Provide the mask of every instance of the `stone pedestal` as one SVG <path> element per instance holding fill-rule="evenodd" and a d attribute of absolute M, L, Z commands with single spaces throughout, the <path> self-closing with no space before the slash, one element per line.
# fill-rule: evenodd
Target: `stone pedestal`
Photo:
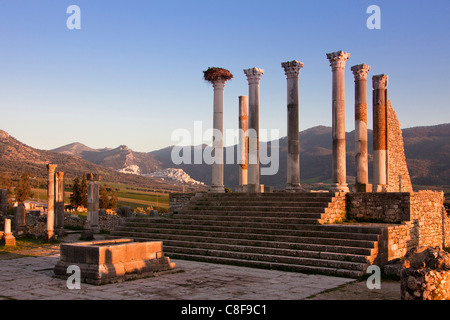
<path fill-rule="evenodd" d="M 328 53 L 327 57 L 332 68 L 332 135 L 333 143 L 332 178 L 332 186 L 331 190 L 335 192 L 348 192 L 349 190 L 346 181 L 346 154 L 345 131 L 345 77 L 344 79 L 346 61 L 349 59 L 350 54 L 339 50 L 338 52 Z"/>
<path fill-rule="evenodd" d="M 248 138 L 247 134 L 248 128 L 248 96 L 239 96 L 239 144 L 238 148 L 239 160 L 239 186 L 247 185 L 248 181 Z"/>
<path fill-rule="evenodd" d="M 54 200 L 55 202 L 54 193 L 55 189 L 54 185 L 55 179 L 55 170 L 57 166 L 56 164 L 47 164 L 48 175 L 47 206 L 47 228 L 45 236 L 46 241 L 50 241 L 56 239 L 56 236 L 54 232 Z"/>
<path fill-rule="evenodd" d="M 356 175 L 355 185 L 351 188 L 357 192 L 372 192 L 372 187 L 369 183 L 368 174 L 368 160 L 367 127 L 367 78 L 370 66 L 363 64 L 356 65 L 351 68 L 353 72 L 355 80 L 355 170 L 356 168 L 355 177 Z"/>
<path fill-rule="evenodd" d="M 386 98 L 387 92 L 386 88 L 388 84 L 388 76 L 383 74 L 379 75 L 372 76 L 373 86 L 373 169 L 374 173 L 373 184 L 373 192 L 385 192 L 387 183 L 387 152 L 388 148 L 387 141 L 387 102 Z"/>
<path fill-rule="evenodd" d="M 11 230 L 11 220 L 9 219 L 5 219 L 4 226 L 4 232 L 3 236 L 1 240 L 1 244 L 7 246 L 13 246 L 17 243 L 15 243 L 15 238 L 12 233 Z"/>
<path fill-rule="evenodd" d="M 259 86 L 260 80 L 265 70 L 254 67 L 250 69 L 245 69 L 244 72 L 248 80 L 249 86 L 249 119 L 248 138 L 249 144 L 248 163 L 248 183 L 256 186 L 260 186 L 259 157 L 259 108 L 260 104 L 259 93 Z"/>
<path fill-rule="evenodd" d="M 303 68 L 304 63 L 294 60 L 292 61 L 282 63 L 287 79 L 287 138 L 288 142 L 287 163 L 287 180 L 286 189 L 292 191 L 301 191 L 300 178 L 300 157 L 299 153 L 300 149 L 299 138 L 299 81 L 300 69 Z"/>

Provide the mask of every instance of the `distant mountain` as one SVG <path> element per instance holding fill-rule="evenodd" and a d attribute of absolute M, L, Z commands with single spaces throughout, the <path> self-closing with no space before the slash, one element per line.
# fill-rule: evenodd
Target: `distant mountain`
<path fill-rule="evenodd" d="M 194 164 L 194 155 L 196 150 L 204 150 L 206 146 L 190 147 L 191 153 L 191 164 L 183 164 L 175 165 L 172 161 L 171 157 L 173 146 L 146 153 L 135 152 L 124 145 L 114 149 L 92 149 L 79 143 L 75 143 L 53 150 L 63 153 L 70 154 L 117 171 L 146 174 L 150 174 L 168 168 L 183 169 L 192 179 L 203 182 L 207 185 L 211 185 L 211 166 L 203 162 L 199 164 Z M 450 131 L 450 123 L 435 126 L 419 127 L 403 129 L 403 133 L 406 157 L 410 174 L 413 184 L 433 186 L 450 185 Z M 322 126 L 321 125 L 299 132 L 300 146 L 300 167 L 301 182 L 306 184 L 317 183 L 330 183 L 331 178 L 332 150 L 332 142 L 331 127 Z M 279 169 L 275 175 L 261 175 L 260 180 L 261 184 L 283 188 L 286 182 L 286 171 L 287 137 L 277 140 L 279 151 Z M 234 188 L 238 183 L 238 165 L 236 164 L 237 146 L 231 146 L 224 149 L 225 160 L 229 153 L 235 154 L 233 164 L 224 164 L 224 183 L 227 187 Z M 351 184 L 354 180 L 355 170 L 354 158 L 355 154 L 355 135 L 353 131 L 346 133 L 347 165 L 347 182 Z M 372 179 L 373 131 L 368 129 L 369 175 L 369 179 Z M 275 151 L 275 142 L 260 144 L 261 156 L 264 160 L 264 154 L 271 155 L 271 151 Z"/>
<path fill-rule="evenodd" d="M 93 149 L 77 142 L 51 150 L 63 154 L 68 154 L 77 157 L 113 170 L 126 173 L 147 174 L 163 169 L 163 164 L 157 160 L 151 154 L 139 152 L 136 152 L 124 145 L 118 147 L 113 149 L 108 148 L 98 149 Z"/>
<path fill-rule="evenodd" d="M 38 177 L 42 185 L 48 178 L 46 166 L 49 163 L 58 164 L 57 171 L 61 171 L 65 172 L 65 181 L 71 181 L 74 177 L 83 175 L 87 173 L 96 173 L 101 175 L 101 180 L 106 182 L 115 183 L 120 183 L 157 190 L 178 191 L 183 190 L 183 185 L 175 183 L 172 181 L 162 181 L 162 179 L 121 173 L 83 159 L 72 154 L 81 153 L 83 154 L 96 151 L 79 143 L 75 143 L 58 149 L 62 152 L 49 151 L 36 149 L 24 144 L 11 136 L 6 132 L 0 129 L 0 172 L 6 172 L 14 179 L 18 179 L 21 174 L 28 171 L 34 177 Z M 197 186 L 184 186 L 186 190 L 198 190 Z"/>

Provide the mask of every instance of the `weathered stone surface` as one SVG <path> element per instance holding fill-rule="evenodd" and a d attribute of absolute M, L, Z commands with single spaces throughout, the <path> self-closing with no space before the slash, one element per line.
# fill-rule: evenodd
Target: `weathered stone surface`
<path fill-rule="evenodd" d="M 55 275 L 62 277 L 67 277 L 67 267 L 71 265 L 76 265 L 80 267 L 82 281 L 88 283 L 99 285 L 101 284 L 118 282 L 126 280 L 151 276 L 158 272 L 171 270 L 175 268 L 175 264 L 170 262 L 169 258 L 164 256 L 162 248 L 162 242 L 135 242 L 131 239 L 118 239 L 116 240 L 105 240 L 86 242 L 63 244 L 60 247 L 60 261 L 55 265 L 54 270 Z"/>
<path fill-rule="evenodd" d="M 450 299 L 450 254 L 442 250 L 438 247 L 416 247 L 408 251 L 403 263 L 404 268 L 401 272 L 401 298 L 404 300 L 446 300 Z"/>

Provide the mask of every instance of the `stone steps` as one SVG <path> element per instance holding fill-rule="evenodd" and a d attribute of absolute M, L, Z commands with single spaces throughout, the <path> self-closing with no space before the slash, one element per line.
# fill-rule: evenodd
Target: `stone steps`
<path fill-rule="evenodd" d="M 111 237 L 130 237 L 140 241 L 163 241 L 165 253 L 172 258 L 196 260 L 217 263 L 225 263 L 245 266 L 355 277 L 362 275 L 378 254 L 378 242 L 383 230 L 379 227 L 368 227 L 345 225 L 324 225 L 320 224 L 330 203 L 333 199 L 333 193 L 288 193 L 234 194 L 205 194 L 197 196 L 168 218 L 127 218 L 111 233 Z"/>

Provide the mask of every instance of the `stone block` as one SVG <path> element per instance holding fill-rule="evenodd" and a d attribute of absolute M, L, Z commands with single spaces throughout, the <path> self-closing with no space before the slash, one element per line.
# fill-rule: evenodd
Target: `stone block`
<path fill-rule="evenodd" d="M 162 249 L 162 242 L 135 242 L 131 239 L 118 239 L 114 240 L 107 240 L 61 244 L 60 249 L 60 261 L 55 265 L 54 270 L 55 275 L 63 278 L 67 278 L 66 270 L 69 265 L 76 265 L 80 267 L 82 281 L 88 283 L 99 285 L 101 284 L 110 283 L 149 276 L 153 276 L 156 272 L 169 271 L 175 268 L 175 264 L 170 262 L 169 258 L 164 256 Z"/>

